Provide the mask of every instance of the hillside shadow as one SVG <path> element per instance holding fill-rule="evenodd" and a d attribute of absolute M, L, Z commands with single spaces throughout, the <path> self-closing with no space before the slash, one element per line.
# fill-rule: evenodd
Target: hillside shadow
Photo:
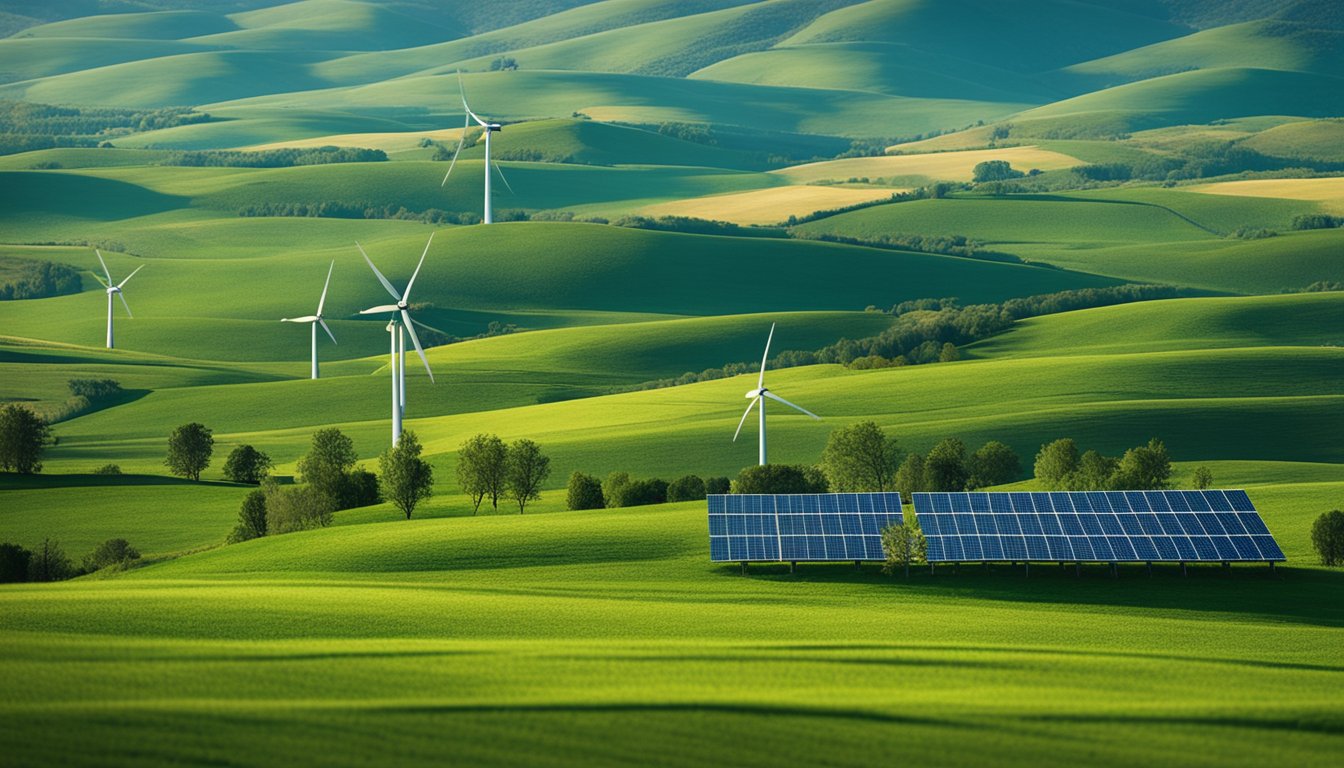
<path fill-rule="evenodd" d="M 134 474 L 104 475 L 88 473 L 66 474 L 43 474 L 27 475 L 11 473 L 0 473 L 0 491 L 23 490 L 37 490 L 63 488 L 129 487 L 136 486 L 180 486 L 203 487 L 254 487 L 222 481 L 193 481 L 181 478 L 159 475 Z"/>
<path fill-rule="evenodd" d="M 164 194 L 127 182 L 74 173 L 0 172 L 0 206 L 7 215 L 59 214 L 100 221 L 112 221 L 148 215 L 186 207 L 191 203 L 189 198 Z"/>

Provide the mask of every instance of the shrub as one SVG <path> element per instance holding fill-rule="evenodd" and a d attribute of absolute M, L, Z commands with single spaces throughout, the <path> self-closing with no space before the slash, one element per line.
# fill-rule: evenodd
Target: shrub
<path fill-rule="evenodd" d="M 316 487 L 310 485 L 283 487 L 272 485 L 266 489 L 266 529 L 268 534 L 278 534 L 327 526 L 332 522 L 334 507 L 332 499 Z"/>
<path fill-rule="evenodd" d="M 612 472 L 602 481 L 602 490 L 606 507 L 611 508 L 625 507 L 624 498 L 625 490 L 632 482 L 630 476 L 627 472 Z"/>
<path fill-rule="evenodd" d="M 739 494 L 806 494 L 825 493 L 828 489 L 828 483 L 824 474 L 817 467 L 802 465 L 768 464 L 747 467 L 742 470 L 732 485 L 732 492 Z"/>
<path fill-rule="evenodd" d="M 670 502 L 693 501 L 706 499 L 706 482 L 698 476 L 691 474 L 677 479 L 667 485 L 666 492 L 666 500 Z"/>
<path fill-rule="evenodd" d="M 124 392 L 118 381 L 111 379 L 71 379 L 66 383 L 72 396 L 84 397 L 94 402 L 119 398 Z"/>
<path fill-rule="evenodd" d="M 27 581 L 33 553 L 20 545 L 9 543 L 1 543 L 0 548 L 0 583 L 17 583 Z"/>
<path fill-rule="evenodd" d="M 361 465 L 347 473 L 341 484 L 338 501 L 337 508 L 342 509 L 349 509 L 377 504 L 383 500 L 378 476 L 374 473 L 367 470 Z"/>
<path fill-rule="evenodd" d="M 230 452 L 223 469 L 223 473 L 226 478 L 234 482 L 254 485 L 259 484 L 273 466 L 269 456 L 250 445 L 245 444 L 236 447 Z"/>
<path fill-rule="evenodd" d="M 1194 488 L 1202 490 L 1210 488 L 1213 483 L 1213 478 L 1211 470 L 1206 466 L 1199 466 L 1194 472 L 1192 476 L 1192 484 Z"/>
<path fill-rule="evenodd" d="M 97 475 L 109 476 L 116 475 L 121 475 L 122 471 L 118 464 L 106 464 L 94 470 L 92 474 Z"/>
<path fill-rule="evenodd" d="M 0 408 L 0 470 L 28 474 L 40 472 L 42 467 L 41 456 L 50 438 L 50 428 L 45 420 L 30 409 L 18 404 L 12 403 Z"/>
<path fill-rule="evenodd" d="M 1313 524 L 1311 531 L 1312 543 L 1321 560 L 1322 564 L 1328 566 L 1335 566 L 1344 563 L 1344 511 L 1336 509 L 1321 515 Z"/>
<path fill-rule="evenodd" d="M 731 489 L 731 480 L 726 477 L 719 476 L 707 478 L 705 483 L 707 495 L 720 495 L 729 493 Z"/>
<path fill-rule="evenodd" d="M 53 582 L 70 578 L 76 574 L 70 561 L 58 543 L 50 539 L 45 539 L 42 543 L 32 554 L 29 565 L 28 580 L 34 582 Z"/>
<path fill-rule="evenodd" d="M 86 572 L 91 572 L 112 566 L 124 569 L 133 561 L 141 558 L 140 553 L 123 538 L 114 538 L 105 541 L 97 546 L 89 555 L 85 557 L 83 565 Z"/>
<path fill-rule="evenodd" d="M 624 489 L 623 502 L 621 506 L 630 507 L 665 503 L 667 501 L 668 483 L 662 479 L 653 478 L 633 481 Z"/>
<path fill-rule="evenodd" d="M 228 543 L 235 543 L 265 536 L 268 531 L 267 509 L 266 505 L 267 495 L 264 490 L 255 490 L 248 493 L 244 500 L 240 511 L 237 525 L 228 538 Z"/>
<path fill-rule="evenodd" d="M 1336 217 L 1325 214 L 1297 214 L 1291 221 L 1291 229 L 1298 230 L 1328 229 L 1344 225 L 1344 218 Z"/>
<path fill-rule="evenodd" d="M 600 481 L 590 475 L 575 471 L 570 476 L 567 488 L 567 508 L 571 510 L 578 510 L 599 509 L 606 506 Z"/>

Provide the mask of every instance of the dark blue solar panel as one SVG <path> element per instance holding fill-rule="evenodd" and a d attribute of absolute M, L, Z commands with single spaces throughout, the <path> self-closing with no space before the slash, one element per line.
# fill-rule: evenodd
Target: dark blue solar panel
<path fill-rule="evenodd" d="M 883 560 L 880 536 L 882 529 L 903 520 L 898 493 L 793 495 L 714 495 L 707 498 L 711 560 L 718 562 L 756 561 L 864 560 Z"/>
<path fill-rule="evenodd" d="M 1244 491 L 1032 492 L 953 494 L 914 494 L 915 509 L 928 540 L 930 562 L 994 560 L 1015 561 L 1230 561 L 1281 560 L 1285 558 Z"/>

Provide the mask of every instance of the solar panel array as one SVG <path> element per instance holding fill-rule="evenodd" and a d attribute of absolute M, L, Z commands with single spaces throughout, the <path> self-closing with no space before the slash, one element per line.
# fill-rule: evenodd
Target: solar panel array
<path fill-rule="evenodd" d="M 928 544 L 928 562 L 1029 561 L 1083 562 L 1117 562 L 1282 561 L 1286 559 L 1245 492 L 1238 490 L 1192 491 L 917 493 L 912 496 L 917 517 Z"/>
<path fill-rule="evenodd" d="M 886 526 L 904 521 L 899 493 L 837 493 L 833 494 L 740 494 L 708 496 L 709 527 L 711 560 L 716 562 L 805 561 L 856 561 L 884 559 L 880 533 Z"/>

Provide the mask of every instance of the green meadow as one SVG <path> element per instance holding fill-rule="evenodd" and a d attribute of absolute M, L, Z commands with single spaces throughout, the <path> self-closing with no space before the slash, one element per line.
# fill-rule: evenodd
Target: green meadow
<path fill-rule="evenodd" d="M 1311 523 L 1344 503 L 1344 206 L 1323 178 L 1344 174 L 1344 33 L 1326 0 L 1273 3 L 855 0 L 536 0 L 479 4 L 346 0 L 36 4 L 0 0 L 0 399 L 52 420 L 40 474 L 0 473 L 0 541 L 32 549 L 54 540 L 77 566 L 104 540 L 126 538 L 142 557 L 58 583 L 0 583 L 0 749 L 6 765 L 693 766 L 856 765 L 1335 765 L 1344 746 L 1344 573 L 1319 563 Z M 1022 460 L 1017 478 L 996 490 L 1043 490 L 1031 466 L 1041 445 L 1065 436 L 1111 457 L 1160 437 L 1172 454 L 1171 487 L 1189 488 L 1204 468 L 1217 488 L 1245 488 L 1288 559 L 1274 566 L 1056 564 L 951 564 L 887 575 L 875 563 L 723 564 L 710 562 L 705 501 L 569 511 L 569 475 L 731 478 L 757 461 L 755 419 L 733 440 L 772 324 L 772 358 L 934 324 L 934 312 L 894 306 L 927 298 L 991 305 L 1063 291 L 1089 299 L 956 340 L 954 359 L 913 365 L 771 365 L 767 386 L 823 418 L 769 406 L 771 462 L 817 465 L 833 429 L 871 419 L 907 451 L 926 452 L 945 438 L 1007 444 Z M 410 520 L 389 501 L 337 511 L 328 526 L 227 544 L 250 486 L 225 480 L 224 457 L 243 444 L 267 452 L 280 483 L 305 482 L 297 467 L 317 429 L 339 428 L 370 472 L 389 445 L 392 398 L 386 318 L 358 313 L 389 300 L 355 245 L 401 290 L 425 253 L 411 301 L 435 380 L 409 355 L 405 427 L 418 435 L 436 482 Z M 508 499 L 476 509 L 455 478 L 461 445 L 480 432 L 539 443 L 551 471 L 525 515 Z M 214 456 L 198 483 L 171 475 L 164 461 L 171 430 L 193 420 L 213 429 Z M 309 380 L 310 329 L 279 321 L 313 313 L 330 266 L 318 380 Z M 463 124 L 459 87 L 480 115 L 503 125 L 490 150 L 471 129 L 444 184 Z M 116 349 L 103 348 L 107 306 L 96 247 L 117 282 L 142 266 L 115 307 Z M 1088 292 L 1129 284 L 1170 286 L 1169 298 L 1101 306 Z M 385 150 L 387 160 L 293 164 L 321 146 Z M 649 217 L 666 210 L 731 221 L 746 192 L 764 228 Z M 123 392 L 98 403 L 72 397 L 71 379 L 115 379 Z M 1232 188 L 1272 197 L 1211 193 L 1266 178 L 1312 183 Z M 77 273 L 58 296 L 33 275 Z M 488 171 L 496 223 L 480 225 Z M 809 211 L 826 200 L 871 199 L 849 209 Z M 1008 160 L 1005 179 L 977 163 Z"/>

